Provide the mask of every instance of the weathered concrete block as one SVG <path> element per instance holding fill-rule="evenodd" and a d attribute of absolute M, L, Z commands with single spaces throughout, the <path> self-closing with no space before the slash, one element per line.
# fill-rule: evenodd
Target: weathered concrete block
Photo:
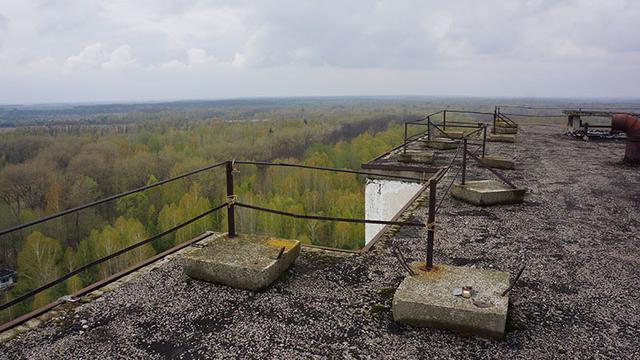
<path fill-rule="evenodd" d="M 498 156 L 494 156 L 486 155 L 480 158 L 482 163 L 492 168 L 505 169 L 515 169 L 515 161 L 506 159 Z"/>
<path fill-rule="evenodd" d="M 480 180 L 476 181 L 467 181 L 464 185 L 458 184 L 454 184 L 451 189 L 451 195 L 455 198 L 475 205 L 486 206 L 501 204 L 510 204 L 521 203 L 525 197 L 526 190 L 520 188 L 514 189 L 506 185 L 499 181 L 493 180 Z"/>
<path fill-rule="evenodd" d="M 432 152 L 428 152 L 424 151 L 407 149 L 406 153 L 403 151 L 398 154 L 398 161 L 408 163 L 419 163 L 428 164 L 432 163 L 434 155 Z"/>
<path fill-rule="evenodd" d="M 237 288 L 257 290 L 267 287 L 294 263 L 300 252 L 300 242 L 296 240 L 279 239 L 265 236 L 247 235 L 240 235 L 234 238 L 219 235 L 203 241 L 205 248 L 195 248 L 185 252 L 182 256 L 185 273 L 192 278 L 225 285 Z M 279 259 L 278 256 L 284 247 L 283 252 Z"/>
<path fill-rule="evenodd" d="M 452 330 L 460 333 L 499 338 L 504 336 L 509 301 L 508 296 L 502 297 L 501 293 L 509 286 L 509 273 L 503 272 L 465 267 L 459 267 L 444 265 L 436 265 L 432 271 L 426 272 L 418 269 L 425 263 L 414 263 L 410 266 L 419 274 L 405 277 L 395 293 L 392 306 L 393 318 L 397 322 L 418 326 Z M 472 286 L 471 298 L 465 298 L 461 296 L 454 296 L 453 289 L 466 286 Z"/>
<path fill-rule="evenodd" d="M 447 138 L 434 138 L 436 139 L 424 141 L 424 143 L 426 147 L 440 150 L 446 150 L 455 149 L 459 146 L 459 141 L 452 140 Z"/>
<path fill-rule="evenodd" d="M 499 134 L 517 134 L 518 128 L 505 125 L 506 126 L 496 126 L 496 133 Z"/>
<path fill-rule="evenodd" d="M 487 137 L 487 141 L 492 142 L 501 142 L 514 143 L 516 138 L 515 135 L 507 134 L 488 134 Z"/>
<path fill-rule="evenodd" d="M 464 136 L 464 131 L 460 130 L 445 130 L 444 133 L 449 136 L 444 136 L 448 138 L 458 139 L 462 139 Z"/>

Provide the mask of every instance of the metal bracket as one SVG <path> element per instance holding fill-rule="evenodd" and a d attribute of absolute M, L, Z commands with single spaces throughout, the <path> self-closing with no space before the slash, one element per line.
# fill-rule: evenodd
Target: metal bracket
<path fill-rule="evenodd" d="M 232 173 L 238 173 L 240 172 L 239 167 L 239 166 L 235 164 L 236 159 L 233 159 L 232 162 Z"/>
<path fill-rule="evenodd" d="M 229 208 L 235 204 L 237 200 L 237 195 L 230 195 L 226 197 L 227 208 L 228 207 Z"/>

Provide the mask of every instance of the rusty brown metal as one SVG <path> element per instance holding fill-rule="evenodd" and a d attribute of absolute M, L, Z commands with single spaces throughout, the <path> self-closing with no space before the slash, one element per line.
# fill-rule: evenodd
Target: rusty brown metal
<path fill-rule="evenodd" d="M 626 147 L 624 161 L 629 163 L 640 164 L 640 121 L 637 116 L 634 116 L 630 114 L 612 114 L 612 130 L 625 132 L 627 136 L 626 141 Z"/>

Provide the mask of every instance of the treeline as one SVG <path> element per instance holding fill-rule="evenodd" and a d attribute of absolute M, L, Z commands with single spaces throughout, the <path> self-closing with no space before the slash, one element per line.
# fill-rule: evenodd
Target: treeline
<path fill-rule="evenodd" d="M 51 214 L 226 159 L 242 159 L 298 161 L 316 165 L 358 168 L 360 164 L 401 140 L 401 127 L 394 125 L 374 137 L 373 132 L 387 126 L 391 119 L 385 114 L 372 120 L 360 119 L 310 121 L 303 119 L 235 123 L 212 121 L 195 124 L 188 129 L 144 123 L 128 134 L 30 135 L 18 131 L 2 134 L 0 145 L 0 229 Z M 177 225 L 224 201 L 224 169 L 216 169 L 160 186 L 0 237 L 0 266 L 18 270 L 18 284 L 3 297 L 7 300 L 50 281 L 71 270 Z M 364 217 L 362 180 L 351 175 L 243 166 L 237 177 L 237 191 L 242 201 L 292 212 L 349 217 Z M 210 229 L 225 231 L 225 212 L 217 212 L 155 242 L 108 261 L 0 314 L 0 320 L 7 320 L 83 287 Z M 261 233 L 299 239 L 306 243 L 353 248 L 361 246 L 364 240 L 364 227 L 350 224 L 300 221 L 243 209 L 238 211 L 239 230 L 248 233 Z"/>

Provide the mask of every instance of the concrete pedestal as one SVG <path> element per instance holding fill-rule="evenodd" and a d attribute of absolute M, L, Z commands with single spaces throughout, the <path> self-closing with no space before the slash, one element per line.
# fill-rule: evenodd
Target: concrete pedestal
<path fill-rule="evenodd" d="M 515 135 L 507 134 L 488 134 L 487 137 L 487 141 L 492 142 L 501 142 L 514 143 L 515 141 Z"/>
<path fill-rule="evenodd" d="M 496 133 L 499 134 L 516 134 L 518 129 L 516 128 L 518 127 L 502 126 L 496 126 Z"/>
<path fill-rule="evenodd" d="M 508 296 L 502 297 L 501 293 L 509 286 L 509 273 L 474 268 L 436 265 L 432 271 L 426 272 L 418 269 L 425 263 L 414 263 L 410 266 L 419 274 L 405 277 L 395 293 L 392 306 L 393 317 L 396 322 L 417 326 L 451 330 L 465 334 L 499 338 L 504 336 L 509 301 Z M 453 289 L 471 285 L 472 289 L 470 298 L 453 295 Z"/>
<path fill-rule="evenodd" d="M 436 139 L 426 141 L 424 142 L 425 146 L 429 148 L 441 150 L 446 150 L 455 149 L 459 146 L 459 141 L 455 141 L 447 138 L 434 138 Z"/>
<path fill-rule="evenodd" d="M 515 164 L 514 161 L 502 158 L 503 157 L 487 155 L 481 158 L 482 163 L 492 168 L 505 169 L 511 170 L 515 168 Z"/>
<path fill-rule="evenodd" d="M 417 163 L 428 164 L 432 163 L 434 155 L 433 153 L 424 151 L 414 150 L 408 149 L 406 152 L 402 151 L 398 154 L 398 161 L 406 163 Z"/>
<path fill-rule="evenodd" d="M 240 235 L 234 238 L 228 238 L 224 236 L 218 236 L 204 241 L 205 248 L 193 248 L 180 255 L 183 261 L 185 274 L 193 278 L 237 288 L 257 290 L 267 287 L 294 263 L 300 252 L 300 242 L 296 240 L 279 239 L 270 237 L 250 235 Z M 278 255 L 284 247 L 284 251 L 278 259 Z"/>
<path fill-rule="evenodd" d="M 451 195 L 456 199 L 476 205 L 485 206 L 504 204 L 514 204 L 523 202 L 526 191 L 525 189 L 514 189 L 499 181 L 493 180 L 481 180 L 477 181 L 467 181 L 464 185 L 458 184 L 454 184 L 451 189 Z"/>
<path fill-rule="evenodd" d="M 447 137 L 448 136 L 444 136 L 448 138 L 458 139 L 462 139 L 464 136 L 464 131 L 460 130 L 444 130 L 445 134 L 449 136 Z"/>

